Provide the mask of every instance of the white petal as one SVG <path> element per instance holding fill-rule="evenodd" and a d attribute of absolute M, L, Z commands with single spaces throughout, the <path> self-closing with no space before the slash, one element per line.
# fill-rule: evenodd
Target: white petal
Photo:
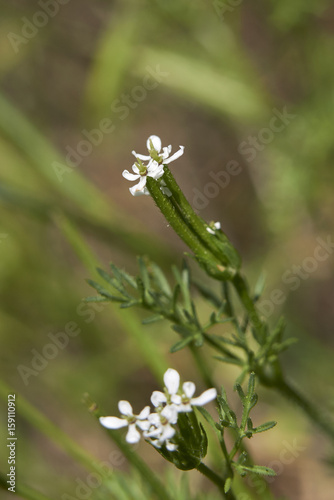
<path fill-rule="evenodd" d="M 164 442 L 165 440 L 170 439 L 175 435 L 176 430 L 169 425 L 165 426 L 164 427 L 163 432 L 159 440 L 160 442 Z"/>
<path fill-rule="evenodd" d="M 191 405 L 198 406 L 202 406 L 213 400 L 217 398 L 217 392 L 215 388 L 213 388 L 205 391 L 199 396 L 197 398 L 193 398 L 191 401 Z"/>
<path fill-rule="evenodd" d="M 105 427 L 109 429 L 118 429 L 124 427 L 128 425 L 128 422 L 124 419 L 119 418 L 115 417 L 100 417 L 99 420 L 101 424 Z"/>
<path fill-rule="evenodd" d="M 122 172 L 122 176 L 126 179 L 130 181 L 134 181 L 138 179 L 139 179 L 140 175 L 138 174 L 133 174 L 128 171 L 129 170 L 125 170 Z"/>
<path fill-rule="evenodd" d="M 132 154 L 137 158 L 141 160 L 142 160 L 146 161 L 151 159 L 151 157 L 147 155 L 144 155 L 138 154 L 134 151 L 132 151 Z"/>
<path fill-rule="evenodd" d="M 148 174 L 147 175 L 155 179 L 156 180 L 160 178 L 164 175 L 164 170 L 162 165 L 160 168 L 155 169 L 152 171 L 148 172 Z"/>
<path fill-rule="evenodd" d="M 148 416 L 148 421 L 149 419 L 150 424 L 155 426 L 158 427 L 161 425 L 160 420 L 160 418 L 158 414 L 157 413 L 153 413 Z"/>
<path fill-rule="evenodd" d="M 179 413 L 186 412 L 191 412 L 193 411 L 190 403 L 186 403 L 188 404 L 183 404 L 178 407 L 178 411 Z"/>
<path fill-rule="evenodd" d="M 155 447 L 160 449 L 161 447 L 161 445 L 160 445 L 158 440 L 150 440 L 150 443 Z"/>
<path fill-rule="evenodd" d="M 140 172 L 138 166 L 135 164 L 133 164 L 132 167 L 133 172 L 136 172 L 134 173 L 140 175 Z"/>
<path fill-rule="evenodd" d="M 216 232 L 209 227 L 206 228 L 206 229 L 209 233 L 214 235 L 215 233 Z"/>
<path fill-rule="evenodd" d="M 180 149 L 170 157 L 168 159 L 164 160 L 164 164 L 168 164 L 183 155 L 184 151 L 184 146 L 180 146 Z"/>
<path fill-rule="evenodd" d="M 168 451 L 175 451 L 178 447 L 177 445 L 169 442 L 166 442 L 166 447 Z"/>
<path fill-rule="evenodd" d="M 129 429 L 127 434 L 126 437 L 126 441 L 131 444 L 136 443 L 140 441 L 140 434 L 136 428 L 136 426 L 135 424 L 131 424 L 130 426 L 129 424 Z"/>
<path fill-rule="evenodd" d="M 163 404 L 163 403 L 167 403 L 167 399 L 164 393 L 163 393 L 159 391 L 155 391 L 152 393 L 151 400 L 152 404 L 156 407 L 157 407 Z"/>
<path fill-rule="evenodd" d="M 141 420 L 142 419 L 147 419 L 147 418 L 150 413 L 150 407 L 148 406 L 146 406 L 140 413 L 137 418 Z"/>
<path fill-rule="evenodd" d="M 154 149 L 159 153 L 162 145 L 161 140 L 158 136 L 154 135 L 152 135 L 148 138 L 147 143 L 147 148 L 150 152 L 151 148 L 151 142 L 152 144 Z"/>
<path fill-rule="evenodd" d="M 173 424 L 177 424 L 178 414 L 177 408 L 173 405 L 170 406 L 166 406 L 161 412 L 161 414 L 169 423 Z"/>
<path fill-rule="evenodd" d="M 220 222 L 216 222 L 215 224 L 214 222 L 214 225 L 216 229 L 220 229 L 221 227 L 221 223 Z"/>
<path fill-rule="evenodd" d="M 171 394 L 172 395 L 177 393 L 179 387 L 180 379 L 179 373 L 175 370 L 173 369 L 169 369 L 165 372 L 164 377 L 164 382 L 167 389 L 170 395 Z"/>
<path fill-rule="evenodd" d="M 139 428 L 143 431 L 148 431 L 151 425 L 149 421 L 147 420 L 137 420 L 136 423 Z"/>
<path fill-rule="evenodd" d="M 133 415 L 133 410 L 131 404 L 127 401 L 121 400 L 120 402 L 119 400 L 118 406 L 120 413 L 126 416 L 128 416 L 132 417 Z"/>
<path fill-rule="evenodd" d="M 196 388 L 195 384 L 192 382 L 185 382 L 183 385 L 183 389 L 184 393 L 187 397 L 188 398 L 192 398 L 193 394 L 194 395 Z"/>
<path fill-rule="evenodd" d="M 172 394 L 171 399 L 172 403 L 177 406 L 181 404 L 182 400 L 181 396 L 177 394 L 173 395 Z"/>
<path fill-rule="evenodd" d="M 130 188 L 129 189 L 132 195 L 135 196 L 146 194 L 144 191 L 144 189 L 146 185 L 146 176 L 142 176 L 140 179 L 140 181 L 134 186 Z"/>
<path fill-rule="evenodd" d="M 163 148 L 163 152 L 160 156 L 160 158 L 162 158 L 164 160 L 168 158 L 172 150 L 172 146 L 170 145 L 171 146 L 165 147 Z"/>

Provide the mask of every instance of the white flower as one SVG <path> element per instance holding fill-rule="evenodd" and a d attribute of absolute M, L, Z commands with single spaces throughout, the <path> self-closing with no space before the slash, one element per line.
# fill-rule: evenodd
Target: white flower
<path fill-rule="evenodd" d="M 151 177 L 157 180 L 163 176 L 164 172 L 164 166 L 179 158 L 184 153 L 184 147 L 181 145 L 179 150 L 171 156 L 172 146 L 162 148 L 161 140 L 158 136 L 152 135 L 148 138 L 147 143 L 148 155 L 137 154 L 134 150 L 132 153 L 137 160 L 132 167 L 134 174 L 125 169 L 122 174 L 124 178 L 130 181 L 140 181 L 135 185 L 129 189 L 133 196 L 145 195 L 149 195 L 149 192 L 146 186 L 147 177 Z M 165 183 L 162 180 L 160 188 L 165 195 L 170 196 L 172 195 L 171 191 L 167 188 Z M 146 166 L 143 161 L 148 162 Z"/>
<path fill-rule="evenodd" d="M 178 447 L 174 444 L 170 443 L 170 439 L 172 439 L 177 431 L 171 426 L 177 423 L 178 414 L 177 409 L 173 406 L 165 406 L 160 412 L 151 414 L 148 417 L 148 421 L 150 425 L 149 429 L 143 432 L 144 437 L 148 439 L 155 447 L 160 448 L 164 443 L 169 451 L 173 451 Z"/>
<path fill-rule="evenodd" d="M 139 415 L 134 415 L 133 410 L 131 404 L 127 401 L 121 400 L 118 404 L 119 411 L 123 415 L 122 418 L 114 417 L 100 417 L 99 419 L 101 424 L 105 427 L 109 429 L 117 429 L 128 426 L 128 431 L 126 437 L 126 441 L 129 443 L 135 443 L 139 442 L 141 436 L 136 427 L 138 426 L 142 431 L 148 430 L 150 425 L 149 421 L 147 420 L 150 415 L 150 407 L 146 406 L 140 413 Z"/>
<path fill-rule="evenodd" d="M 146 143 L 149 155 L 144 155 L 138 154 L 134 151 L 131 152 L 136 158 L 144 161 L 148 161 L 155 160 L 159 165 L 162 164 L 167 165 L 178 158 L 183 155 L 184 151 L 184 146 L 178 146 L 181 148 L 171 156 L 169 156 L 172 150 L 172 146 L 164 147 L 162 149 L 162 143 L 160 138 L 155 135 L 151 135 L 148 139 Z"/>
<path fill-rule="evenodd" d="M 216 223 L 212 223 L 205 229 L 211 234 L 215 234 L 216 230 L 218 230 L 222 227 L 221 226 L 220 222 L 214 222 Z"/>
<path fill-rule="evenodd" d="M 202 406 L 217 398 L 217 392 L 215 388 L 212 388 L 205 391 L 199 396 L 194 398 L 193 396 L 195 392 L 196 388 L 195 384 L 192 382 L 185 382 L 182 386 L 182 390 L 179 390 L 180 382 L 180 375 L 175 369 L 168 369 L 164 375 L 164 381 L 166 389 L 166 394 L 159 391 L 153 391 L 151 398 L 151 402 L 155 407 L 159 407 L 165 404 L 176 408 L 177 412 L 188 412 L 192 411 L 192 406 Z"/>
<path fill-rule="evenodd" d="M 146 185 L 147 177 L 149 176 L 157 180 L 163 175 L 163 167 L 153 160 L 146 166 L 141 163 L 142 162 L 135 163 L 132 167 L 134 174 L 129 172 L 127 169 L 122 172 L 123 177 L 130 181 L 134 181 L 139 179 L 139 183 L 129 188 L 129 190 L 133 196 L 145 195 L 149 195 L 149 191 L 147 190 Z"/>

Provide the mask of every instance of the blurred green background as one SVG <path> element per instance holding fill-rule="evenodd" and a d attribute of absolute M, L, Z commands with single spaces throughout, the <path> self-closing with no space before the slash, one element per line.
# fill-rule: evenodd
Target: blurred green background
<path fill-rule="evenodd" d="M 80 402 L 86 391 L 110 414 L 116 413 L 118 399 L 129 399 L 140 409 L 157 383 L 139 348 L 143 314 L 133 311 L 120 312 L 116 307 L 81 304 L 82 298 L 93 293 L 84 280 L 93 276 L 79 259 L 68 237 L 71 223 L 106 269 L 109 260 L 135 274 L 135 256 L 145 253 L 169 272 L 171 262 L 180 264 L 185 247 L 168 227 L 149 197 L 134 198 L 128 193 L 129 184 L 120 173 L 133 164 L 132 149 L 144 154 L 147 136 L 160 135 L 164 145 L 185 146 L 185 154 L 171 168 L 189 200 L 206 220 L 218 220 L 243 257 L 245 271 L 253 285 L 262 270 L 266 276 L 265 300 L 270 300 L 272 290 L 281 289 L 281 303 L 269 308 L 272 323 L 283 313 L 288 320 L 288 334 L 301 340 L 283 357 L 287 372 L 302 390 L 331 410 L 334 405 L 333 375 L 334 261 L 330 246 L 325 259 L 313 261 L 319 237 L 326 241 L 334 232 L 333 156 L 334 110 L 334 3 L 324 0 L 187 1 L 183 0 L 111 1 L 59 0 L 34 2 L 15 0 L 1 4 L 0 43 L 0 197 L 1 377 L 99 461 L 107 460 L 114 447 Z M 256 438 L 252 447 L 258 463 L 269 464 L 278 457 L 286 442 L 296 440 L 303 449 L 270 485 L 277 498 L 332 499 L 333 477 L 322 462 L 329 452 L 325 439 L 287 402 L 263 389 L 257 413 L 280 423 L 266 438 Z M 19 448 L 18 467 L 20 480 L 40 490 L 51 499 L 74 494 L 78 478 L 86 480 L 88 472 L 22 417 L 18 423 Z M 196 379 L 196 372 L 187 353 L 166 354 L 177 337 L 166 323 L 143 330 L 169 365 L 179 369 L 184 379 Z M 81 330 L 40 372 L 22 378 L 18 366 L 31 367 L 31 360 L 71 321 Z M 231 389 L 236 371 L 217 363 L 215 379 Z M 165 464 L 145 443 L 139 450 L 151 467 L 161 472 Z M 200 476 L 191 473 L 192 492 L 209 487 Z M 7 471 L 6 451 L 1 443 L 1 470 Z M 6 407 L 2 401 L 1 424 L 6 427 Z M 106 498 L 97 487 L 88 498 Z M 121 460 L 114 470 L 127 471 L 127 464 Z"/>

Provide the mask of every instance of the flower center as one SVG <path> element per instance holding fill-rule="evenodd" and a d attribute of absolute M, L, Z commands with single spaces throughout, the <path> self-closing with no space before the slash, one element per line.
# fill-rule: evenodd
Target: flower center
<path fill-rule="evenodd" d="M 141 160 L 137 158 L 137 162 L 135 164 L 137 167 L 141 176 L 147 175 L 147 167 L 143 164 Z"/>

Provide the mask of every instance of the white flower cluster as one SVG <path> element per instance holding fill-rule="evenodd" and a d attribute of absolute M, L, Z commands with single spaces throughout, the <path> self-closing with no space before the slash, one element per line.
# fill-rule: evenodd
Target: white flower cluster
<path fill-rule="evenodd" d="M 105 427 L 111 429 L 117 429 L 128 426 L 128 431 L 126 437 L 127 443 L 138 443 L 141 437 L 141 431 L 144 438 L 159 449 L 164 443 L 169 451 L 175 451 L 177 446 L 169 440 L 174 437 L 176 430 L 173 426 L 177 423 L 179 412 L 192 412 L 192 406 L 202 406 L 217 398 L 217 392 L 214 388 L 206 390 L 199 397 L 193 397 L 196 389 L 194 382 L 185 382 L 180 389 L 180 374 L 175 370 L 170 368 L 165 372 L 164 377 L 165 388 L 164 392 L 154 391 L 151 396 L 151 401 L 155 409 L 155 413 L 151 413 L 151 409 L 148 405 L 137 415 L 134 414 L 131 404 L 127 401 L 119 401 L 118 407 L 122 417 L 100 417 L 100 423 Z"/>
<path fill-rule="evenodd" d="M 125 169 L 122 174 L 124 178 L 130 181 L 140 181 L 135 185 L 129 189 L 133 196 L 145 195 L 149 195 L 149 192 L 146 186 L 147 176 L 151 177 L 158 181 L 163 175 L 164 171 L 163 167 L 180 157 L 184 151 L 184 147 L 181 145 L 179 150 L 171 156 L 172 146 L 162 147 L 161 139 L 157 135 L 152 135 L 148 138 L 147 143 L 148 155 L 144 155 L 138 154 L 134 151 L 131 152 L 135 156 L 136 160 L 132 167 L 134 174 Z M 165 185 L 164 181 L 162 179 L 160 188 L 166 195 L 171 196 L 171 192 Z M 148 162 L 146 166 L 143 161 Z"/>

